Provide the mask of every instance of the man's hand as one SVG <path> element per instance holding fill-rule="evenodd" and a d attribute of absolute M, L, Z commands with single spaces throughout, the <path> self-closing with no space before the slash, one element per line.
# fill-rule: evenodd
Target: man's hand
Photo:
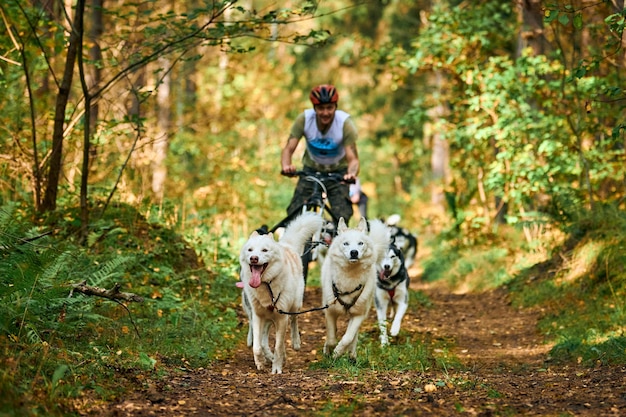
<path fill-rule="evenodd" d="M 282 170 L 281 172 L 288 174 L 292 174 L 296 171 L 296 167 L 292 164 L 283 164 L 282 166 Z"/>

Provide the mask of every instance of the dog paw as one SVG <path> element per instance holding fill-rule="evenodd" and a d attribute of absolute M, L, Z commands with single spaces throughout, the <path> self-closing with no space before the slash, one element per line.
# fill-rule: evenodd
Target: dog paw
<path fill-rule="evenodd" d="M 393 338 L 394 337 L 398 335 L 400 330 L 400 326 L 392 326 L 390 330 L 390 334 Z"/>
<path fill-rule="evenodd" d="M 381 346 L 388 346 L 389 344 L 389 340 L 387 336 L 386 335 L 384 336 L 381 335 L 380 340 Z"/>
<path fill-rule="evenodd" d="M 345 351 L 345 349 L 339 345 L 334 349 L 332 356 L 335 359 L 339 358 Z"/>
<path fill-rule="evenodd" d="M 300 350 L 301 346 L 301 339 L 299 334 L 296 335 L 296 336 L 292 338 L 292 349 L 296 350 L 296 351 Z"/>
<path fill-rule="evenodd" d="M 272 374 L 282 374 L 282 368 L 273 368 L 272 370 Z"/>
<path fill-rule="evenodd" d="M 267 364 L 267 360 L 261 352 L 254 354 L 254 361 L 256 366 L 258 370 L 260 370 L 264 369 Z"/>

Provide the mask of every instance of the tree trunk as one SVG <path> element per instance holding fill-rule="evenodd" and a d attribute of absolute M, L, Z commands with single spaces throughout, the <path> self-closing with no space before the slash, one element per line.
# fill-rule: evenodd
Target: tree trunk
<path fill-rule="evenodd" d="M 222 91 L 224 91 L 224 87 L 228 80 L 228 69 L 230 62 L 230 57 L 227 51 L 220 51 L 219 56 L 219 61 L 218 66 L 219 70 L 215 88 L 215 93 L 213 94 L 215 110 L 215 114 L 218 115 L 221 113 L 223 105 L 223 96 Z M 211 132 L 216 134 L 220 131 L 221 127 L 217 121 L 210 124 Z M 224 10 L 223 19 L 228 22 L 232 13 L 232 8 L 228 8 Z"/>
<path fill-rule="evenodd" d="M 161 201 L 164 194 L 164 187 L 167 174 L 167 168 L 165 164 L 169 142 L 169 131 L 171 116 L 170 87 L 171 89 L 170 62 L 167 58 L 161 58 L 158 60 L 160 67 L 164 69 L 164 74 L 157 88 L 157 107 L 158 111 L 157 120 L 157 129 L 152 148 L 152 191 L 157 199 Z"/>
<path fill-rule="evenodd" d="M 83 155 L 82 160 L 82 170 L 80 194 L 81 218 L 81 242 L 85 241 L 88 235 L 89 217 L 88 193 L 89 173 L 91 150 L 91 136 L 95 133 L 98 117 L 98 104 L 93 102 L 92 89 L 97 86 L 100 80 L 100 71 L 97 64 L 92 66 L 91 71 L 86 71 L 83 60 L 82 36 L 78 52 L 79 70 L 85 106 L 84 123 Z M 97 62 L 102 58 L 100 49 L 98 44 L 98 40 L 102 32 L 102 4 L 103 0 L 91 0 L 91 16 L 92 26 L 89 36 L 92 46 L 89 51 L 92 62 Z"/>
<path fill-rule="evenodd" d="M 518 14 L 521 25 L 520 31 L 518 35 L 518 44 L 516 56 L 520 56 L 523 49 L 527 47 L 532 48 L 534 57 L 545 53 L 545 45 L 543 29 L 543 8 L 541 0 L 518 0 Z"/>
<path fill-rule="evenodd" d="M 61 82 L 56 100 L 52 144 L 52 149 L 50 157 L 50 166 L 48 174 L 47 185 L 40 211 L 52 211 L 56 209 L 57 197 L 60 176 L 62 169 L 64 131 L 65 123 L 65 113 L 70 95 L 79 44 L 83 30 L 83 18 L 85 6 L 85 0 L 78 0 L 75 11 L 74 23 L 71 27 L 70 32 L 68 49 L 63 77 Z"/>
<path fill-rule="evenodd" d="M 444 103 L 441 103 L 428 111 L 429 121 L 424 126 L 424 134 L 426 138 L 430 143 L 431 151 L 431 170 L 435 184 L 431 190 L 431 204 L 442 208 L 445 203 L 444 189 L 449 181 L 449 174 L 450 170 L 449 163 L 449 144 L 440 130 L 434 127 L 447 115 L 448 112 Z M 433 81 L 439 90 L 443 89 L 443 76 L 439 71 L 434 74 Z"/>
<path fill-rule="evenodd" d="M 89 41 L 91 45 L 89 52 L 90 61 L 97 63 L 102 62 L 102 52 L 100 46 L 100 41 L 103 31 L 103 15 L 102 13 L 104 0 L 90 0 L 91 12 L 91 27 L 89 31 Z M 86 73 L 87 77 L 87 84 L 90 92 L 99 86 L 102 79 L 101 66 L 97 64 L 91 66 L 91 70 Z M 94 136 L 97 132 L 97 125 L 99 118 L 99 101 L 92 102 L 89 122 L 90 130 Z M 96 157 L 97 149 L 92 147 L 89 154 L 90 162 Z"/>

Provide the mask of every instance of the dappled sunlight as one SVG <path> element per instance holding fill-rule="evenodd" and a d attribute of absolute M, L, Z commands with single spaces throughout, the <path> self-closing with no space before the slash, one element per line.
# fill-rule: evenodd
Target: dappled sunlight
<path fill-rule="evenodd" d="M 446 294 L 432 289 L 426 291 L 437 298 L 432 301 L 437 305 L 436 311 L 424 310 L 420 315 L 426 315 L 431 318 L 421 318 L 422 322 L 437 324 L 420 329 L 424 332 L 435 335 L 451 335 L 454 339 L 453 353 L 467 366 L 477 361 L 492 363 L 497 367 L 501 363 L 524 363 L 540 366 L 551 348 L 550 344 L 544 342 L 537 328 L 537 324 L 540 316 L 538 311 L 530 309 L 516 309 L 512 307 L 505 292 L 501 291 L 493 291 L 486 293 Z M 514 314 L 507 310 L 515 310 Z"/>
<path fill-rule="evenodd" d="M 557 280 L 557 283 L 564 284 L 570 284 L 580 279 L 588 276 L 593 270 L 596 264 L 599 255 L 605 248 L 606 244 L 602 241 L 589 240 L 584 244 L 577 247 L 572 254 L 571 258 L 566 262 L 564 266 L 567 270 L 567 273 Z"/>

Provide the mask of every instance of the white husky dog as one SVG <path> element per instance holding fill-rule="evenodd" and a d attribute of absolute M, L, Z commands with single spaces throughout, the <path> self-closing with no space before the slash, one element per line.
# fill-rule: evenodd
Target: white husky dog
<path fill-rule="evenodd" d="M 252 348 L 257 369 L 262 370 L 268 361 L 272 361 L 272 374 L 281 374 L 286 355 L 285 340 L 288 323 L 291 317 L 291 333 L 292 347 L 296 350 L 300 349 L 300 337 L 296 315 L 284 314 L 297 312 L 301 309 L 304 292 L 303 270 L 301 256 L 305 244 L 322 225 L 322 218 L 316 213 L 304 213 L 289 224 L 278 242 L 274 240 L 273 233 L 262 235 L 255 231 L 241 249 L 240 256 L 243 305 L 249 307 L 246 312 L 251 319 Z M 269 349 L 269 332 L 272 322 L 276 330 L 274 353 Z"/>
<path fill-rule="evenodd" d="M 377 265 L 384 257 L 390 242 L 390 236 L 388 228 L 379 220 L 370 221 L 370 230 L 367 232 L 367 222 L 363 217 L 356 228 L 351 229 L 347 227 L 342 217 L 338 225 L 338 234 L 333 240 L 330 246 L 321 271 L 321 281 L 323 296 L 322 304 L 330 306 L 325 310 L 327 338 L 324 347 L 324 354 L 332 354 L 335 358 L 348 351 L 352 358 L 356 358 L 356 351 L 360 326 L 367 317 L 372 305 L 376 285 L 377 273 Z M 337 344 L 337 321 L 338 317 L 345 314 L 349 316 L 346 332 Z"/>

